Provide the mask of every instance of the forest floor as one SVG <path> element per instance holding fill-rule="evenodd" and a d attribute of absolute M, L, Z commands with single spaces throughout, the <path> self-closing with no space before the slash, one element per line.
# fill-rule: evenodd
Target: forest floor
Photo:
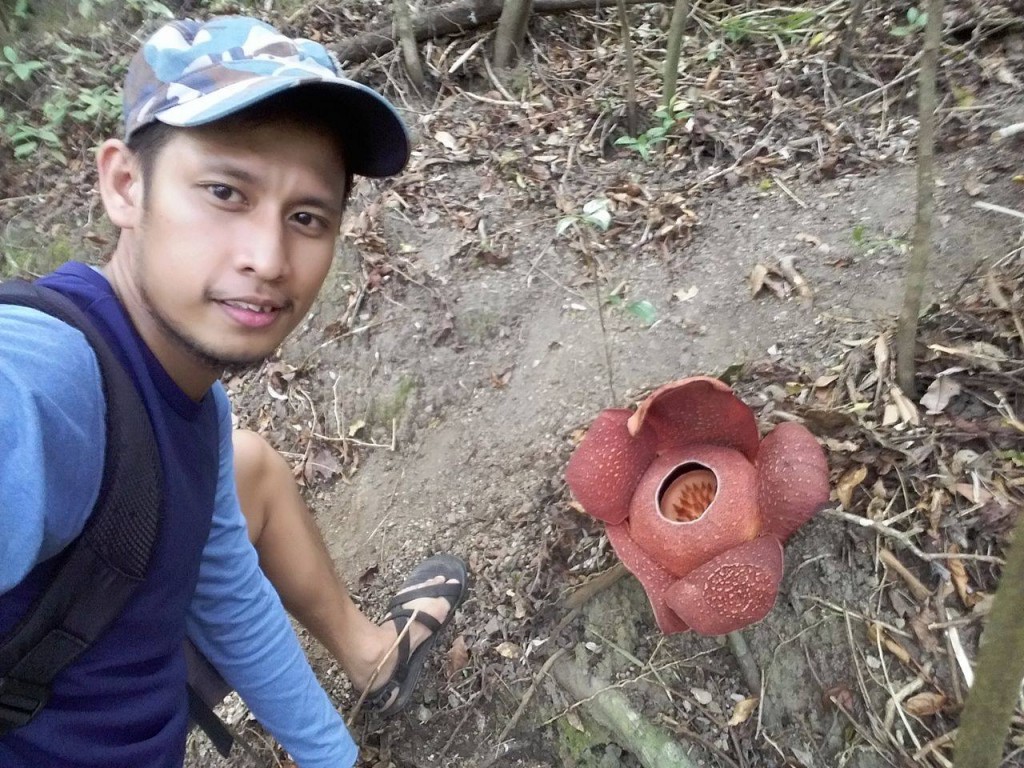
<path fill-rule="evenodd" d="M 902 394 L 893 382 L 892 331 L 901 305 L 915 202 L 915 40 L 891 32 L 902 20 L 870 4 L 845 90 L 836 83 L 840 4 L 815 3 L 797 28 L 779 12 L 749 15 L 710 4 L 695 12 L 680 87 L 688 109 L 644 155 L 614 140 L 624 135 L 621 53 L 612 14 L 539 17 L 531 29 L 529 63 L 498 80 L 483 63 L 482 30 L 425 46 L 431 95 L 412 94 L 394 53 L 354 70 L 399 103 L 417 140 L 409 169 L 392 181 L 357 186 L 334 269 L 309 319 L 265 366 L 227 381 L 240 424 L 264 433 L 293 465 L 337 566 L 366 611 L 377 616 L 409 569 L 430 552 L 453 552 L 470 564 L 473 588 L 431 661 L 408 710 L 386 723 L 358 714 L 352 726 L 365 766 L 653 766 L 670 764 L 637 744 L 669 739 L 697 766 L 945 766 L 1008 532 L 1024 497 L 1024 345 L 1021 240 L 1021 140 L 989 141 L 992 131 L 1024 120 L 1024 37 L 1019 25 L 969 19 L 953 2 L 943 56 L 935 228 L 919 348 L 919 392 Z M 786 543 L 784 580 L 774 611 L 743 633 L 761 677 L 753 686 L 724 638 L 660 634 L 636 580 L 601 581 L 617 562 L 600 524 L 578 511 L 564 483 L 564 465 L 587 427 L 603 407 L 627 407 L 663 383 L 693 375 L 723 376 L 756 412 L 763 431 L 784 419 L 804 422 L 825 448 L 831 471 L 833 502 Z M 98 256 L 110 240 L 98 224 L 86 158 L 71 162 L 60 215 L 46 212 L 39 168 L 9 166 L 4 197 L 29 196 L 6 216 L 4 252 L 20 255 L 43 236 Z M 239 701 L 230 700 L 223 712 L 248 746 L 222 760 L 198 734 L 189 741 L 189 768 L 267 768 L 285 759 Z M 650 128 L 664 36 L 661 8 L 631 10 L 640 61 L 640 96 Z M 354 3 L 334 14 L 311 4 L 289 18 L 293 29 L 331 44 L 371 23 L 376 5 Z M 314 669 L 347 716 L 356 700 L 333 658 L 304 635 Z M 1024 720 L 1016 719 L 1005 764 L 1024 765 Z M 631 712 L 629 729 L 606 719 L 611 701 Z"/>

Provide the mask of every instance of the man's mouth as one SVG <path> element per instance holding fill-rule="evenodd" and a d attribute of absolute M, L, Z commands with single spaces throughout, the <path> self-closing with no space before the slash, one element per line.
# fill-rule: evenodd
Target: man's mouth
<path fill-rule="evenodd" d="M 280 314 L 282 307 L 272 303 L 258 303 L 240 300 L 222 300 L 218 302 L 224 309 L 226 314 L 237 323 L 247 328 L 260 329 L 270 326 Z"/>
<path fill-rule="evenodd" d="M 267 313 L 277 311 L 277 308 L 271 305 L 262 305 L 250 303 L 242 301 L 226 300 L 221 303 L 234 307 L 245 310 L 262 313 Z"/>

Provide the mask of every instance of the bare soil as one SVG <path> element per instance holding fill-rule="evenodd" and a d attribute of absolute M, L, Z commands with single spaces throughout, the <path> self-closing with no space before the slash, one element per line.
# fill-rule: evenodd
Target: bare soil
<path fill-rule="evenodd" d="M 557 238 L 544 211 L 521 211 L 499 191 L 483 192 L 489 168 L 453 168 L 443 177 L 443 199 L 484 200 L 489 220 L 504 223 L 511 242 L 507 263 L 494 267 L 464 254 L 476 237 L 442 215 L 425 225 L 390 208 L 381 212 L 402 256 L 398 266 L 360 305 L 347 336 L 332 337 L 332 324 L 349 309 L 367 265 L 353 249 L 345 249 L 310 322 L 265 370 L 235 384 L 244 421 L 277 436 L 286 452 L 300 429 L 326 436 L 293 460 L 321 461 L 338 470 L 332 483 L 317 483 L 309 499 L 336 563 L 372 614 L 420 557 L 436 551 L 456 552 L 470 563 L 475 585 L 448 638 L 466 643 L 469 663 L 449 677 L 444 650 L 438 652 L 408 713 L 385 725 L 360 720 L 354 730 L 371 766 L 636 765 L 635 758 L 592 729 L 571 735 L 554 717 L 574 703 L 548 681 L 504 741 L 496 741 L 552 648 L 548 643 L 572 589 L 614 562 L 599 526 L 570 507 L 561 472 L 579 434 L 602 407 L 627 404 L 661 383 L 687 375 L 733 373 L 751 405 L 768 415 L 788 384 L 829 374 L 848 348 L 891 326 L 902 299 L 904 254 L 899 247 L 913 224 L 914 172 L 904 165 L 830 181 L 720 190 L 702 202 L 690 241 L 650 253 L 623 247 L 602 252 L 601 291 L 625 282 L 628 296 L 650 300 L 658 318 L 651 327 L 618 306 L 606 306 L 603 333 L 589 268 Z M 775 611 L 746 634 L 764 678 L 763 691 L 749 691 L 724 641 L 690 634 L 661 637 L 642 592 L 631 577 L 593 599 L 553 644 L 578 651 L 581 662 L 621 685 L 646 716 L 676 735 L 697 764 L 727 765 L 717 748 L 738 765 L 884 765 L 892 763 L 828 701 L 840 689 L 859 701 L 858 675 L 880 676 L 880 656 L 858 616 L 904 626 L 893 607 L 876 599 L 885 576 L 876 559 L 873 538 L 824 517 L 807 524 L 786 547 L 786 576 Z M 948 295 L 979 275 L 980 263 L 1011 251 L 1020 233 L 1011 222 L 973 207 L 963 181 L 989 177 L 998 158 L 988 149 L 955 153 L 941 158 L 936 252 L 930 268 L 929 300 Z M 747 278 L 756 262 L 771 262 L 790 252 L 815 294 L 813 304 L 764 292 L 752 298 Z M 332 660 L 311 642 L 309 650 L 328 688 L 350 706 L 353 700 Z M 761 712 L 740 726 L 725 726 L 739 699 L 761 696 Z M 1010 181 L 992 183 L 986 199 L 1011 201 L 1015 192 Z M 601 174 L 638 177 L 635 161 L 602 166 Z"/>

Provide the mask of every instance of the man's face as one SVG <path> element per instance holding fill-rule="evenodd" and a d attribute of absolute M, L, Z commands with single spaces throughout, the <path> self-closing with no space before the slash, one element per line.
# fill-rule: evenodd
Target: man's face
<path fill-rule="evenodd" d="M 184 357 L 211 369 L 238 367 L 259 362 L 271 354 L 309 310 L 331 265 L 344 199 L 344 165 L 334 141 L 317 131 L 291 122 L 273 122 L 257 126 L 219 125 L 177 131 L 159 151 L 148 181 L 142 223 L 133 233 L 131 280 L 151 324 L 145 340 L 165 366 Z"/>

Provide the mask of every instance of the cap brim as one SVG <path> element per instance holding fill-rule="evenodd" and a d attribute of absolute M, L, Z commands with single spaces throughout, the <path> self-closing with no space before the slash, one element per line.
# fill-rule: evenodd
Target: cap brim
<path fill-rule="evenodd" d="M 241 111 L 285 91 L 297 88 L 323 91 L 324 114 L 336 128 L 342 140 L 349 169 L 355 174 L 377 178 L 395 175 L 403 170 L 409 158 L 411 145 L 408 132 L 399 114 L 387 100 L 369 87 L 348 79 L 307 78 L 269 76 L 238 82 L 232 92 L 231 86 L 171 107 L 152 115 L 156 120 L 177 127 L 194 127 L 211 123 Z"/>

